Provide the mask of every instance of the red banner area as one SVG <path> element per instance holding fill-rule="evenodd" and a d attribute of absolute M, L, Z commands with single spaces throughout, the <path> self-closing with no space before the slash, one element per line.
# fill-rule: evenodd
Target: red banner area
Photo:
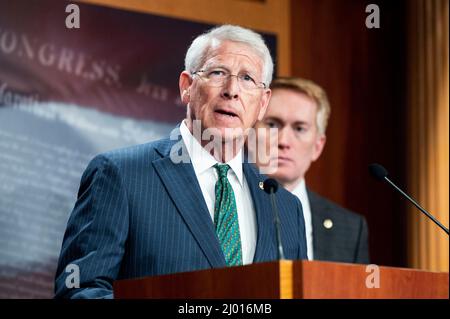
<path fill-rule="evenodd" d="M 178 82 L 179 74 L 184 68 L 184 55 L 192 40 L 212 26 L 197 23 L 85 4 L 78 4 L 80 28 L 67 28 L 66 21 L 71 12 L 65 12 L 70 2 L 58 0 L 0 0 L 0 298 L 52 298 L 55 269 L 67 220 L 74 205 L 81 175 L 89 160 L 97 154 L 112 149 L 145 142 L 167 136 L 172 128 L 184 118 L 186 110 L 179 100 Z M 275 53 L 276 37 L 265 35 L 270 50 Z"/>
<path fill-rule="evenodd" d="M 179 103 L 178 76 L 183 69 L 184 54 L 194 35 L 204 32 L 210 26 L 165 18 L 139 14 L 78 3 L 80 16 L 80 28 L 69 29 L 66 25 L 68 1 L 0 1 L 0 75 L 1 105 L 15 104 L 25 102 L 35 102 L 50 101 L 67 102 L 115 114 L 170 123 L 178 122 L 185 115 L 185 108 Z"/>

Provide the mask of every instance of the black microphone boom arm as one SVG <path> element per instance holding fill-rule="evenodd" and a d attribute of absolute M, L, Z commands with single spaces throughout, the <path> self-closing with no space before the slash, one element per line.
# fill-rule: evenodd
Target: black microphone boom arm
<path fill-rule="evenodd" d="M 388 175 L 387 170 L 382 166 L 378 164 L 374 163 L 369 165 L 369 170 L 373 177 L 374 177 L 379 180 L 386 181 L 411 202 L 424 214 L 443 230 L 445 231 L 448 236 L 449 234 L 449 229 L 447 228 L 443 225 L 432 215 L 423 208 L 412 198 L 403 191 L 396 185 L 387 177 Z"/>

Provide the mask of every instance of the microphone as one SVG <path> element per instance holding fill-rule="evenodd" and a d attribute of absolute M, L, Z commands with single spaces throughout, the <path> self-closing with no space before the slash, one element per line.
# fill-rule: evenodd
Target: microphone
<path fill-rule="evenodd" d="M 282 260 L 285 259 L 281 238 L 279 213 L 277 208 L 275 194 L 277 192 L 278 188 L 278 183 L 276 180 L 269 178 L 264 181 L 263 185 L 264 191 L 270 195 L 272 208 L 274 215 L 274 222 L 276 231 L 277 247 L 278 251 L 277 252 L 277 256 L 278 260 Z"/>
<path fill-rule="evenodd" d="M 449 235 L 449 230 L 445 227 L 433 216 L 423 208 L 413 199 L 404 192 L 391 181 L 387 176 L 388 176 L 388 172 L 387 171 L 384 167 L 379 164 L 375 163 L 369 165 L 369 171 L 373 177 L 374 177 L 379 180 L 388 182 L 391 186 L 392 186 L 399 192 L 410 201 L 423 213 L 429 218 L 437 225 Z"/>

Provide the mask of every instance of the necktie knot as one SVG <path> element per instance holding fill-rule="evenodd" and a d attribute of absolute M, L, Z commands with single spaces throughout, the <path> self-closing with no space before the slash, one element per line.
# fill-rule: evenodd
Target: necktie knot
<path fill-rule="evenodd" d="M 227 173 L 230 168 L 231 167 L 227 164 L 215 164 L 214 167 L 216 168 L 218 175 L 219 179 L 226 178 L 227 178 Z"/>

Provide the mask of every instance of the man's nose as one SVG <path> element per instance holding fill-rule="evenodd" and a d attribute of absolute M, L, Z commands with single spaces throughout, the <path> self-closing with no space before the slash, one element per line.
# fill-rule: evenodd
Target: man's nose
<path fill-rule="evenodd" d="M 223 87 L 222 93 L 223 97 L 227 98 L 228 99 L 237 99 L 239 96 L 240 88 L 238 78 L 236 75 L 230 75 L 226 80 Z"/>
<path fill-rule="evenodd" d="M 281 149 L 288 149 L 291 147 L 292 139 L 292 134 L 291 130 L 287 127 L 282 127 L 279 129 L 278 136 L 278 148 Z"/>

